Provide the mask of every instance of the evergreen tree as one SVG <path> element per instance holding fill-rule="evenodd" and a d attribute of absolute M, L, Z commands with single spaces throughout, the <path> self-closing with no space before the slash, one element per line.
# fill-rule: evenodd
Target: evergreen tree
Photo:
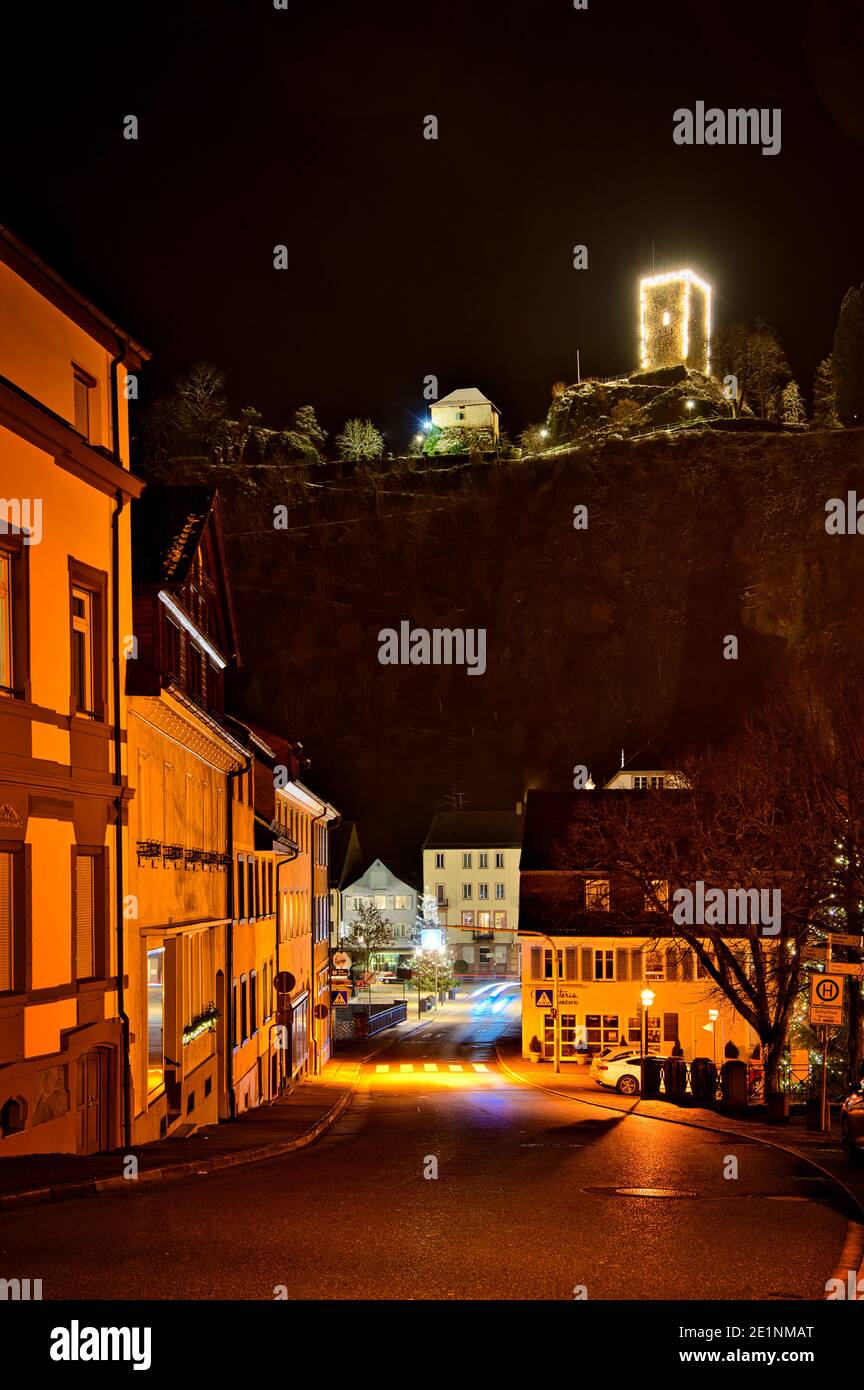
<path fill-rule="evenodd" d="M 310 405 L 303 405 L 296 410 L 293 417 L 291 433 L 308 442 L 308 447 L 300 452 L 317 462 L 322 461 L 327 435 L 318 422 L 314 407 Z"/>
<path fill-rule="evenodd" d="M 836 411 L 836 401 L 833 377 L 832 358 L 830 354 L 820 362 L 814 378 L 813 395 L 813 424 L 825 428 L 839 428 L 839 422 Z"/>
<path fill-rule="evenodd" d="M 836 402 L 836 410 L 840 423 L 845 426 L 864 424 L 864 286 L 850 288 L 843 299 L 835 333 L 832 360 L 832 371 Z"/>
<path fill-rule="evenodd" d="M 782 419 L 786 424 L 799 425 L 806 423 L 806 412 L 803 397 L 796 381 L 792 378 L 783 389 L 781 397 L 781 411 Z"/>

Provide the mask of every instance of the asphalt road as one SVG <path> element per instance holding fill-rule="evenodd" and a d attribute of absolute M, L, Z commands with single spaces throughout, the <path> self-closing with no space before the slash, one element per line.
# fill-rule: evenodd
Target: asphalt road
<path fill-rule="evenodd" d="M 515 1084 L 494 1064 L 494 1039 L 518 1023 L 515 988 L 479 990 L 465 1004 L 452 1004 L 367 1066 L 360 1092 L 338 1123 L 318 1144 L 280 1159 L 139 1193 L 16 1210 L 0 1215 L 0 1257 L 4 1273 L 43 1279 L 43 1298 L 128 1299 L 273 1299 L 282 1288 L 290 1299 L 573 1299 L 584 1286 L 589 1299 L 820 1299 L 843 1249 L 847 1221 L 805 1166 L 754 1143 L 601 1110 Z M 738 1179 L 724 1178 L 730 1156 L 738 1161 Z"/>

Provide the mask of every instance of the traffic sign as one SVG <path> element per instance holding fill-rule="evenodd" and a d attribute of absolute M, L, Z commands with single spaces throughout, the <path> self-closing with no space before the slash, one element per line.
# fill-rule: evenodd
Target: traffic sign
<path fill-rule="evenodd" d="M 856 948 L 861 949 L 862 945 L 862 937 L 853 935 L 834 933 L 828 933 L 828 939 L 832 946 L 836 945 Z"/>
<path fill-rule="evenodd" d="M 811 1004 L 828 1007 L 842 1007 L 843 999 L 843 982 L 825 974 L 816 974 L 811 979 Z"/>
<path fill-rule="evenodd" d="M 349 970 L 351 964 L 351 956 L 346 952 L 342 951 L 338 951 L 334 953 L 332 961 L 333 967 L 340 972 Z"/>
<path fill-rule="evenodd" d="M 810 1023 L 831 1026 L 841 1026 L 843 1021 L 844 979 L 842 975 L 823 974 L 819 973 L 811 976 L 810 1015 Z"/>
<path fill-rule="evenodd" d="M 803 949 L 802 956 L 804 960 L 826 961 L 828 956 L 828 950 L 826 946 L 808 946 Z"/>
<path fill-rule="evenodd" d="M 545 989 L 534 989 L 534 997 L 535 1007 L 550 1009 L 553 1007 L 553 994 L 551 990 Z"/>
<path fill-rule="evenodd" d="M 331 1008 L 339 1008 L 348 1006 L 348 990 L 333 990 L 331 993 Z"/>
<path fill-rule="evenodd" d="M 864 965 L 855 963 L 836 962 L 832 960 L 826 966 L 828 973 L 844 976 L 852 976 L 860 978 L 864 977 Z"/>

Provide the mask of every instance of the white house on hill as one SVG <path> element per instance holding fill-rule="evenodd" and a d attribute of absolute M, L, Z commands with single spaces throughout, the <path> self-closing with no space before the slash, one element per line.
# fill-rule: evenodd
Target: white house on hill
<path fill-rule="evenodd" d="M 432 424 L 443 430 L 452 428 L 489 429 L 493 441 L 498 442 L 500 411 L 477 387 L 456 389 L 430 406 Z"/>

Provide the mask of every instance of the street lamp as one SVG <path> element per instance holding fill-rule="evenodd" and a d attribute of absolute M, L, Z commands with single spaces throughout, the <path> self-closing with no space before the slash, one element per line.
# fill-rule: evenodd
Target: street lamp
<path fill-rule="evenodd" d="M 646 987 L 641 993 L 641 1000 L 643 1012 L 643 1043 L 641 1065 L 640 1094 L 643 1098 L 645 1094 L 645 1069 L 648 1044 L 648 1012 L 655 999 L 655 994 L 651 989 Z"/>
<path fill-rule="evenodd" d="M 541 939 L 548 942 L 551 950 L 552 962 L 553 996 L 553 1069 L 554 1073 L 560 1073 L 560 1024 L 558 1011 L 559 999 L 559 984 L 558 951 L 553 941 L 548 935 L 542 934 Z"/>
<path fill-rule="evenodd" d="M 713 1045 L 713 1059 L 716 1072 L 717 1061 L 716 1044 L 716 1026 L 719 1015 L 718 1009 L 709 1009 L 708 1014 L 711 1022 L 711 1026 Z"/>

